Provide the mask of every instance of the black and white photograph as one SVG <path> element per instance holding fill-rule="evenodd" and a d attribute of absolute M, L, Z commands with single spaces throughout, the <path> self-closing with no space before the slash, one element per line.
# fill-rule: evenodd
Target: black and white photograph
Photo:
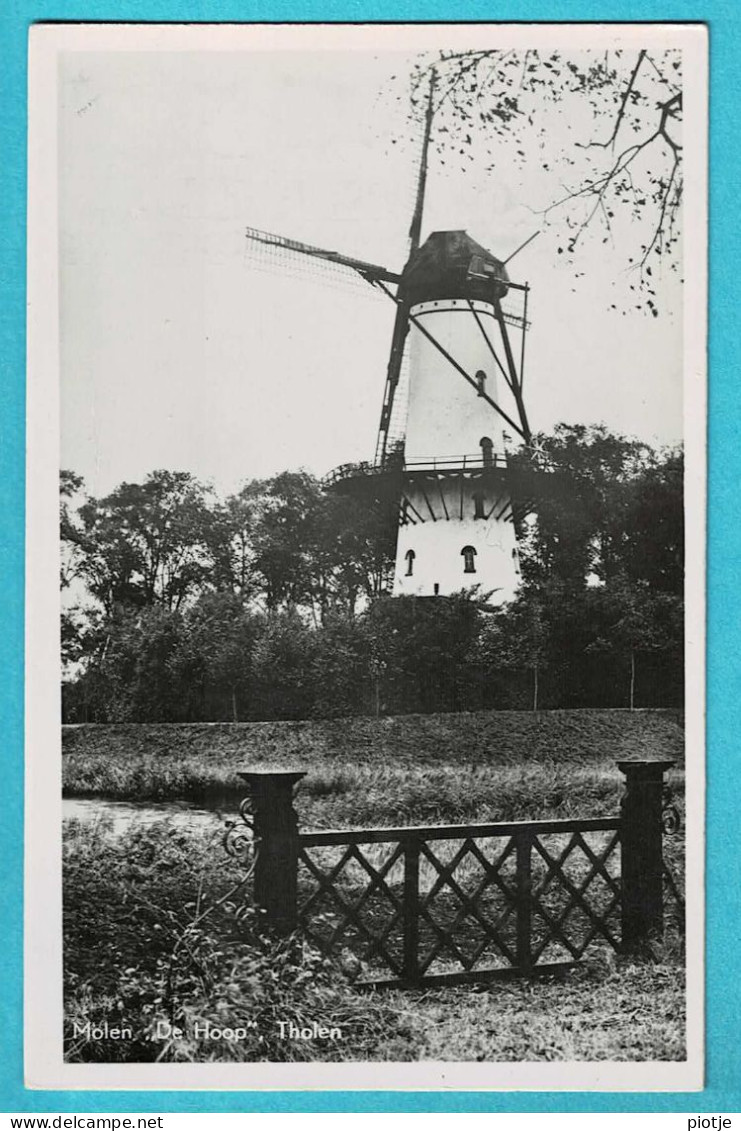
<path fill-rule="evenodd" d="M 702 1087 L 706 39 L 702 28 L 676 25 L 81 25 L 32 28 L 30 62 L 27 841 L 26 1062 L 30 1086 L 92 1087 L 689 1089 Z"/>

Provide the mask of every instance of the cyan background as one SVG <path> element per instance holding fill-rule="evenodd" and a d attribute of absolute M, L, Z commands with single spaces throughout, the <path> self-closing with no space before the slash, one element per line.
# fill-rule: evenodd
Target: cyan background
<path fill-rule="evenodd" d="M 738 803 L 741 768 L 736 742 L 741 704 L 739 692 L 741 512 L 737 482 L 741 441 L 739 328 L 741 237 L 737 206 L 741 183 L 738 68 L 741 61 L 741 0 L 488 0 L 270 0 L 3 0 L 0 9 L 0 519 L 0 722 L 4 764 L 0 824 L 2 932 L 0 950 L 0 1111 L 77 1112 L 469 1111 L 498 1112 L 741 1111 L 741 843 Z M 407 21 L 703 21 L 710 29 L 710 317 L 708 615 L 707 1086 L 701 1094 L 585 1093 L 211 1092 L 30 1092 L 22 1086 L 22 862 L 25 317 L 26 117 L 27 32 L 31 22 L 46 21 L 236 22 Z"/>

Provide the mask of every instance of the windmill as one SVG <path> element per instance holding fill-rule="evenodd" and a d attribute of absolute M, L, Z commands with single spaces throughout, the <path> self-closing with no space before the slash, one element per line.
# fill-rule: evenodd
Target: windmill
<path fill-rule="evenodd" d="M 406 263 L 400 271 L 248 227 L 246 237 L 251 243 L 323 261 L 353 272 L 396 305 L 374 461 L 336 468 L 327 481 L 337 489 L 355 494 L 361 504 L 380 496 L 398 499 L 398 529 L 393 595 L 443 596 L 479 585 L 497 604 L 512 598 L 520 581 L 520 570 L 515 521 L 529 510 L 538 472 L 514 471 L 505 446 L 511 433 L 530 446 L 531 434 L 523 397 L 523 385 L 529 287 L 510 279 L 506 265 L 525 243 L 503 261 L 462 231 L 433 231 L 423 243 L 421 237 L 430 140 L 435 107 L 435 83 L 433 70 L 427 100 L 420 166 Z M 406 427 L 399 431 L 396 408 L 404 358 L 408 363 Z M 514 296 L 519 302 L 516 311 L 502 304 Z"/>

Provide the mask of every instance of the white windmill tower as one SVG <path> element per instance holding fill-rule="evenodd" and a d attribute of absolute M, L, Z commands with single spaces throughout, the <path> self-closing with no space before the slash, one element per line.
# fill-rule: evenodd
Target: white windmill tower
<path fill-rule="evenodd" d="M 401 273 L 331 251 L 248 228 L 249 241 L 331 262 L 360 274 L 369 284 L 383 291 L 397 306 L 374 462 L 338 468 L 328 479 L 337 488 L 355 494 L 361 506 L 374 497 L 395 495 L 400 505 L 393 593 L 439 598 L 477 586 L 497 603 L 512 599 L 520 580 L 515 519 L 530 507 L 522 492 L 533 493 L 534 479 L 512 470 L 505 447 L 505 427 L 529 445 L 531 435 L 522 395 L 528 286 L 511 281 L 503 262 L 462 231 L 437 231 L 420 243 L 430 135 L 434 113 L 434 80 L 430 87 L 415 208 L 410 229 L 410 255 Z M 400 433 L 394 409 L 405 352 L 408 374 L 406 426 Z M 520 310 L 503 309 L 502 301 L 518 295 Z M 520 336 L 515 344 L 510 337 L 510 327 Z"/>

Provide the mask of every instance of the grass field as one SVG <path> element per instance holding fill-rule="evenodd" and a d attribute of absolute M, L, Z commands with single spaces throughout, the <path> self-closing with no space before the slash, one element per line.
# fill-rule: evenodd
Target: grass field
<path fill-rule="evenodd" d="M 675 1060 L 684 1058 L 684 959 L 676 931 L 647 963 L 621 957 L 606 947 L 594 946 L 581 967 L 562 977 L 420 991 L 357 992 L 343 967 L 331 963 L 298 938 L 286 943 L 263 938 L 239 868 L 204 834 L 162 825 L 114 837 L 103 824 L 86 829 L 73 823 L 65 832 L 65 986 L 70 1060 L 354 1060 Z M 234 806 L 244 790 L 236 771 L 249 767 L 295 767 L 309 771 L 296 800 L 302 826 L 315 828 L 594 815 L 617 812 L 623 782 L 614 761 L 639 756 L 675 758 L 674 785 L 680 795 L 683 775 L 683 718 L 678 711 L 574 711 L 533 715 L 510 712 L 297 723 L 65 727 L 65 792 L 136 800 L 176 798 Z M 276 1020 L 298 1018 L 343 1027 L 343 1043 L 278 1041 Z M 107 1015 L 134 1028 L 135 1041 L 90 1044 L 73 1037 L 74 1022 Z M 258 1022 L 245 1041 L 194 1039 L 194 1023 L 238 1025 L 249 1017 Z M 188 1037 L 160 1044 L 152 1040 L 153 1025 L 162 1019 L 181 1024 Z M 666 844 L 675 870 L 681 875 L 681 836 Z"/>
<path fill-rule="evenodd" d="M 236 724 L 87 725 L 63 728 L 64 790 L 68 796 L 96 795 L 136 801 L 178 799 L 233 808 L 245 789 L 237 771 L 249 768 L 289 767 L 308 771 L 297 793 L 297 809 L 304 826 L 365 825 L 549 816 L 596 815 L 615 811 L 622 783 L 615 762 L 626 757 L 674 758 L 680 773 L 684 762 L 682 713 L 670 710 L 643 711 L 587 710 L 532 713 L 508 711 L 346 720 Z"/>

